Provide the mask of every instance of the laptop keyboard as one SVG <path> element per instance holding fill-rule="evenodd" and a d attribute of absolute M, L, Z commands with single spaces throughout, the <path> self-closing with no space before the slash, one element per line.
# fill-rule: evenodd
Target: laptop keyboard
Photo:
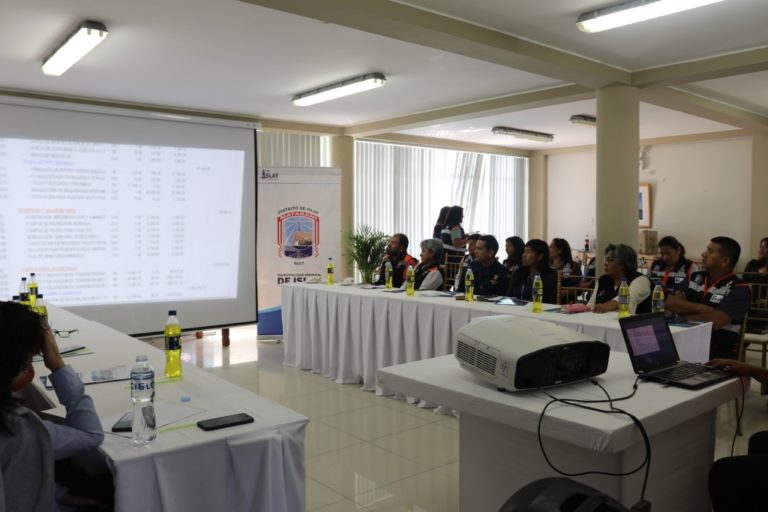
<path fill-rule="evenodd" d="M 689 364 L 681 364 L 668 368 L 659 370 L 652 372 L 655 377 L 668 380 L 679 381 L 695 375 L 711 371 L 711 369 L 703 365 Z"/>

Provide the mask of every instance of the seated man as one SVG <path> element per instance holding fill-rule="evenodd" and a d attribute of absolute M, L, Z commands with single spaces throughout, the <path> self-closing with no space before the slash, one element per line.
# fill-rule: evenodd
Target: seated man
<path fill-rule="evenodd" d="M 477 240 L 474 251 L 474 259 L 470 266 L 474 277 L 474 293 L 477 295 L 503 295 L 507 289 L 508 283 L 508 273 L 506 269 L 496 258 L 499 247 L 497 239 L 491 235 L 482 235 Z M 458 291 L 462 293 L 465 291 L 465 282 L 463 280 L 458 283 Z"/>
<path fill-rule="evenodd" d="M 4 355 L 0 359 L 0 481 L 4 496 L 0 496 L 7 510 L 54 510 L 54 461 L 99 446 L 104 438 L 103 430 L 90 397 L 84 394 L 83 384 L 70 366 L 65 365 L 60 355 L 52 332 L 39 315 L 18 303 L 0 302 L 0 325 L 4 331 L 0 346 Z M 12 394 L 29 384 L 36 377 L 31 358 L 40 352 L 43 356 L 44 364 L 52 372 L 51 379 L 58 398 L 67 410 L 65 423 L 61 425 L 40 420 L 32 411 L 20 405 Z"/>
<path fill-rule="evenodd" d="M 407 271 L 409 266 L 417 267 L 418 261 L 407 253 L 409 242 L 408 238 L 405 234 L 397 233 L 390 237 L 390 242 L 387 248 L 386 255 L 380 267 L 377 281 L 373 284 L 380 285 L 385 285 L 385 265 L 388 260 L 392 266 L 392 283 L 394 288 L 400 288 L 405 280 L 407 275 Z"/>
<path fill-rule="evenodd" d="M 733 271 L 740 255 L 740 245 L 734 240 L 727 237 L 714 237 L 702 254 L 702 267 L 706 270 L 693 273 L 690 280 L 686 280 L 672 293 L 667 296 L 666 308 L 690 320 L 713 322 L 710 348 L 710 358 L 736 358 L 740 339 L 741 325 L 750 305 L 750 294 L 748 286 L 737 277 Z"/>
<path fill-rule="evenodd" d="M 457 283 L 464 280 L 464 276 L 474 259 L 474 252 L 477 241 L 481 235 L 478 233 L 472 233 L 467 238 L 467 251 L 462 260 L 460 268 L 455 278 L 455 282 Z"/>

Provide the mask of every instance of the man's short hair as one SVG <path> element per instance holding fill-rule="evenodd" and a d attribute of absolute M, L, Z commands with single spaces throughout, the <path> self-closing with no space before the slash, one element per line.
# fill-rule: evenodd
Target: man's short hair
<path fill-rule="evenodd" d="M 483 235 L 478 238 L 478 241 L 482 241 L 485 243 L 485 247 L 493 252 L 494 256 L 498 252 L 499 246 L 497 239 L 492 235 Z"/>
<path fill-rule="evenodd" d="M 624 244 L 609 244 L 605 250 L 605 254 L 613 252 L 616 263 L 622 268 L 625 275 L 636 273 L 638 267 L 637 254 L 633 248 Z"/>
<path fill-rule="evenodd" d="M 471 234 L 467 237 L 469 241 L 476 240 L 480 239 L 481 235 L 478 233 L 475 233 Z"/>
<path fill-rule="evenodd" d="M 420 245 L 423 250 L 434 252 L 434 256 L 437 261 L 441 261 L 443 252 L 443 245 L 440 239 L 429 238 L 422 241 Z"/>
<path fill-rule="evenodd" d="M 405 234 L 401 233 L 396 233 L 392 236 L 397 237 L 399 245 L 406 251 L 409 245 L 409 240 L 407 236 Z"/>
<path fill-rule="evenodd" d="M 728 258 L 730 268 L 734 268 L 739 260 L 741 251 L 740 244 L 735 240 L 729 237 L 722 236 L 718 236 L 711 239 L 710 241 L 719 245 L 721 254 Z"/>

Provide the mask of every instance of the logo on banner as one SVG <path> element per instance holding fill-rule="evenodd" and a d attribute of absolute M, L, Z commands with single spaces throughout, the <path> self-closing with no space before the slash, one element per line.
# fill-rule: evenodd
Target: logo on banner
<path fill-rule="evenodd" d="M 262 168 L 261 175 L 261 179 L 266 180 L 274 180 L 278 179 L 279 175 L 279 173 L 277 172 L 273 172 L 268 169 Z"/>
<path fill-rule="evenodd" d="M 317 247 L 319 244 L 320 222 L 319 212 L 310 208 L 297 206 L 282 209 L 278 212 L 277 221 L 279 256 L 299 259 L 318 255 Z"/>

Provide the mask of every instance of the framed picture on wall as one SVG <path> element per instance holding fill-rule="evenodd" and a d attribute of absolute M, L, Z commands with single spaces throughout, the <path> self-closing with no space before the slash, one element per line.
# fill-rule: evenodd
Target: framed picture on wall
<path fill-rule="evenodd" d="M 652 228 L 651 195 L 650 184 L 639 184 L 639 201 L 638 205 L 639 211 L 639 228 Z"/>

